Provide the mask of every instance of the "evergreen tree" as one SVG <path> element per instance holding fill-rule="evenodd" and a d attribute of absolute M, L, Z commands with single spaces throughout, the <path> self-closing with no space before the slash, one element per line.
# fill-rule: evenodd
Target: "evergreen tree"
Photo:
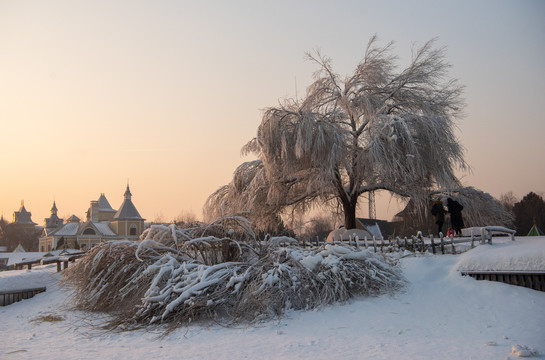
<path fill-rule="evenodd" d="M 537 227 L 541 229 L 545 228 L 545 202 L 542 197 L 533 192 L 529 192 L 520 202 L 514 204 L 513 210 L 515 217 L 515 225 L 518 235 L 523 236 L 527 235 L 535 221 Z"/>

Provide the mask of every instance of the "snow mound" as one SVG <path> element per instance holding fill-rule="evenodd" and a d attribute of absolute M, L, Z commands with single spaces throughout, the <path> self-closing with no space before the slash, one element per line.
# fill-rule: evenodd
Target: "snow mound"
<path fill-rule="evenodd" d="M 326 242 L 341 241 L 362 240 L 366 239 L 370 240 L 374 237 L 367 231 L 359 229 L 352 229 L 346 230 L 345 228 L 341 228 L 330 232 L 327 238 Z"/>
<path fill-rule="evenodd" d="M 18 270 L 4 271 L 0 272 L 0 291 L 6 291 L 4 292 L 29 289 L 35 288 L 46 287 L 50 284 L 55 282 L 58 277 L 56 274 L 56 264 L 49 264 L 51 265 L 37 266 L 33 267 L 32 270 Z"/>
<path fill-rule="evenodd" d="M 517 237 L 515 241 L 496 242 L 489 245 L 479 246 L 461 255 L 457 265 L 458 271 L 505 271 L 528 272 L 545 272 L 545 237 Z"/>
<path fill-rule="evenodd" d="M 517 345 L 512 346 L 512 355 L 519 357 L 530 357 L 537 356 L 538 352 L 534 349 L 527 346 L 517 344 Z"/>

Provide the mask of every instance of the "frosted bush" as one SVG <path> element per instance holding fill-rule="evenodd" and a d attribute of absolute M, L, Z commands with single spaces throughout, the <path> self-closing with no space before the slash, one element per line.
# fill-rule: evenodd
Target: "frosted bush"
<path fill-rule="evenodd" d="M 168 323 L 175 327 L 196 320 L 212 320 L 227 323 L 250 322 L 280 317 L 288 310 L 305 310 L 345 301 L 355 296 L 375 296 L 400 290 L 404 285 L 404 280 L 395 260 L 385 255 L 344 245 L 328 245 L 303 249 L 294 238 L 269 238 L 259 241 L 245 222 L 238 219 L 239 230 L 215 226 L 213 235 L 207 232 L 211 227 L 202 227 L 198 230 L 177 229 L 175 225 L 150 227 L 138 242 L 111 241 L 97 246 L 74 266 L 68 269 L 65 276 L 68 283 L 74 286 L 76 303 L 79 309 L 109 311 L 115 316 L 110 325 L 130 328 L 156 323 Z"/>

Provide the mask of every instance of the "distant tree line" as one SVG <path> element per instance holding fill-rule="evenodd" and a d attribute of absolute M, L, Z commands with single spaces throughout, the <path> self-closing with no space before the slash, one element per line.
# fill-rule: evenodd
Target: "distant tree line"
<path fill-rule="evenodd" d="M 5 246 L 8 252 L 14 251 L 19 244 L 28 252 L 33 252 L 38 251 L 39 243 L 39 239 L 41 232 L 41 228 L 35 227 L 22 226 L 13 223 L 9 223 L 3 219 L 0 222 L 0 246 Z"/>

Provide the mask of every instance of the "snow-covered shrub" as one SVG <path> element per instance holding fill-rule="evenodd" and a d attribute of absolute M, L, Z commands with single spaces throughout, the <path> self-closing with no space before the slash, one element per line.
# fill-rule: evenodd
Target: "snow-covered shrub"
<path fill-rule="evenodd" d="M 214 224 L 214 233 L 220 237 L 201 231 L 191 232 L 171 226 L 155 226 L 146 231 L 139 242 L 113 241 L 99 245 L 66 272 L 66 281 L 75 287 L 76 304 L 80 309 L 111 311 L 114 315 L 113 325 L 125 328 L 141 326 L 152 323 L 167 323 L 177 326 L 197 320 L 211 320 L 227 322 L 253 321 L 280 317 L 286 310 L 312 309 L 329 304 L 346 301 L 355 295 L 374 296 L 397 291 L 404 286 L 404 280 L 395 260 L 385 255 L 344 245 L 329 244 L 313 248 L 301 248 L 293 238 L 268 238 L 258 241 L 246 222 L 240 219 L 231 219 L 242 231 L 228 230 L 222 225 Z"/>
<path fill-rule="evenodd" d="M 123 289 L 131 285 L 131 281 L 145 271 L 149 263 L 138 261 L 135 256 L 138 244 L 131 241 L 112 241 L 93 247 L 82 260 L 75 263 L 71 268 L 64 271 L 65 280 L 75 288 L 74 297 L 78 307 L 93 311 L 99 311 L 120 310 L 125 303 L 130 307 L 139 300 L 144 291 L 128 292 Z"/>

